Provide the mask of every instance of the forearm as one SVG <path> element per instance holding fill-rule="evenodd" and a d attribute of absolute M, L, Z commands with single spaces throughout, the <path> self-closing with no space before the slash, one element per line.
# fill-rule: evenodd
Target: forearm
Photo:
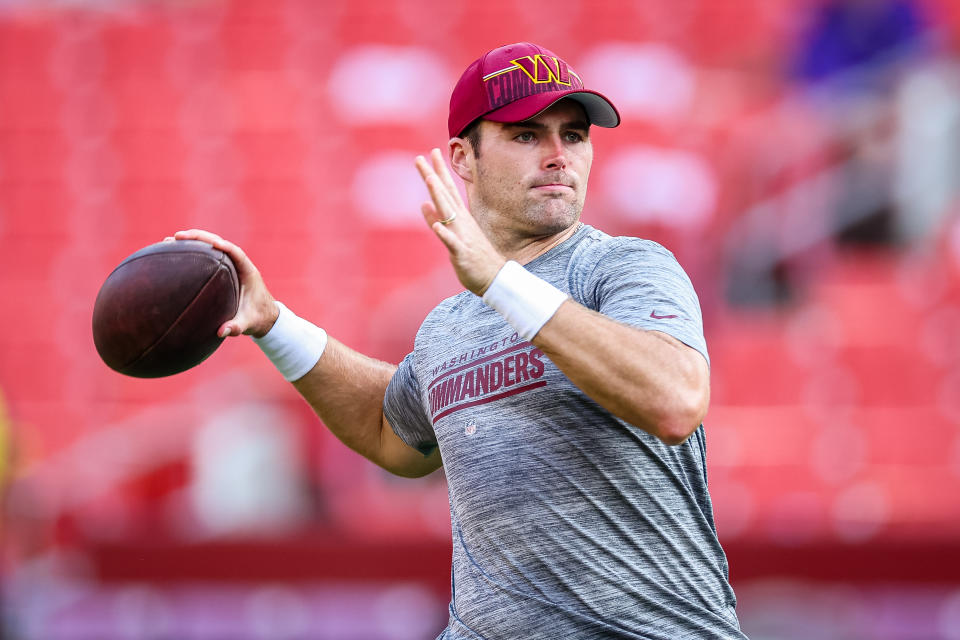
<path fill-rule="evenodd" d="M 330 431 L 349 448 L 390 472 L 405 477 L 420 477 L 440 467 L 439 453 L 426 457 L 401 441 L 383 417 L 383 400 L 388 385 L 396 369 L 394 365 L 368 357 L 330 337 L 323 354 L 315 366 L 303 377 L 292 383 Z"/>
<path fill-rule="evenodd" d="M 377 458 L 382 420 L 382 403 L 387 386 L 396 367 L 387 363 L 370 358 L 350 349 L 335 339 L 330 338 L 323 355 L 311 371 L 301 378 L 293 382 L 294 386 L 330 430 L 347 446 L 365 457 L 372 459 Z"/>
<path fill-rule="evenodd" d="M 568 378 L 589 396 L 613 414 L 671 444 L 681 443 L 699 426 L 706 412 L 709 401 L 709 372 L 705 361 L 700 354 L 666 334 L 638 329 L 624 325 L 567 299 L 532 340 Z"/>
<path fill-rule="evenodd" d="M 297 316 L 275 300 L 268 290 L 259 271 L 240 247 L 208 231 L 194 229 L 175 233 L 175 238 L 204 241 L 227 253 L 235 265 L 241 284 L 241 299 L 237 314 L 218 328 L 219 337 L 250 335 L 284 377 L 291 381 L 331 431 L 350 448 L 393 473 L 414 477 L 424 475 L 441 466 L 439 452 L 426 457 L 404 443 L 392 430 L 383 417 L 382 408 L 385 392 L 396 367 L 367 357 L 328 337 L 324 330 Z"/>

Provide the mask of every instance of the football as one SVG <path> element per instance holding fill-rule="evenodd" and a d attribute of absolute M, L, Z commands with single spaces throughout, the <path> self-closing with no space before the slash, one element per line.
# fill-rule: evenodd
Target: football
<path fill-rule="evenodd" d="M 162 241 L 148 246 L 128 256 L 109 274 L 99 291 L 94 306 L 92 322 L 95 347 L 102 360 L 112 369 L 124 375 L 142 378 L 156 378 L 180 373 L 205 361 L 224 340 L 217 335 L 218 328 L 237 313 L 240 291 L 236 270 L 229 256 L 204 242 L 190 240 Z"/>

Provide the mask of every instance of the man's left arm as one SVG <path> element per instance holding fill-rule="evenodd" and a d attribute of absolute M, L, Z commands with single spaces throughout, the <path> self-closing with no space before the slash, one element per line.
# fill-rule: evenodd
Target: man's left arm
<path fill-rule="evenodd" d="M 567 299 L 532 340 L 571 381 L 605 409 L 671 445 L 682 443 L 699 427 L 707 411 L 710 394 L 708 363 L 701 353 L 663 332 L 629 327 Z"/>
<path fill-rule="evenodd" d="M 527 338 L 543 351 L 569 379 L 608 411 L 670 444 L 681 444 L 699 427 L 709 404 L 709 367 L 703 354 L 665 333 L 631 327 L 582 306 L 513 263 L 507 263 L 486 237 L 461 199 L 439 151 L 434 148 L 429 160 L 418 156 L 416 164 L 431 195 L 431 202 L 423 203 L 422 212 L 427 223 L 449 251 L 451 263 L 461 283 L 500 312 Z M 502 270 L 509 268 L 516 277 L 518 268 L 524 274 L 519 279 L 527 284 L 534 278 L 533 290 L 515 290 L 497 296 L 508 299 L 519 314 L 506 313 L 485 295 Z M 538 300 L 538 304 L 529 305 L 525 298 Z M 500 287 L 501 292 L 514 287 Z"/>

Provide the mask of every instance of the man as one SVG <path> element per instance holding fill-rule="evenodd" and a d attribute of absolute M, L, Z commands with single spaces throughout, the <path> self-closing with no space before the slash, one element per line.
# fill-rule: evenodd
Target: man
<path fill-rule="evenodd" d="M 330 428 L 346 445 L 393 473 L 416 478 L 444 466 L 449 488 L 453 546 L 452 597 L 444 639 L 741 638 L 724 554 L 717 540 L 706 482 L 703 419 L 709 401 L 709 372 L 698 301 L 688 278 L 667 250 L 650 241 L 610 237 L 579 222 L 592 160 L 589 125 L 616 127 L 620 116 L 605 97 L 585 90 L 574 70 L 552 53 L 527 42 L 491 50 L 465 70 L 451 97 L 449 159 L 454 171 L 465 182 L 469 208 L 462 202 L 439 149 L 415 161 L 432 197 L 421 212 L 448 252 L 465 292 L 439 303 L 418 331 L 413 352 L 397 367 L 357 354 L 273 300 L 255 267 L 239 248 L 205 231 L 179 232 L 176 237 L 206 240 L 232 255 L 243 285 L 240 311 L 221 328 L 221 335 L 250 334 Z"/>

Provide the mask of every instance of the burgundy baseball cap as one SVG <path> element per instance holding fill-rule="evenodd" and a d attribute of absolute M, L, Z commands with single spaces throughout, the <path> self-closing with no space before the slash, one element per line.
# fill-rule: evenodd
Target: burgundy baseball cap
<path fill-rule="evenodd" d="M 535 116 L 563 98 L 573 99 L 583 106 L 591 124 L 611 128 L 620 124 L 620 117 L 615 107 L 606 97 L 594 91 L 585 90 L 581 79 L 567 63 L 548 50 L 534 44 L 524 42 L 502 46 L 488 52 L 468 66 L 455 87 L 451 98 L 448 125 L 450 137 L 456 137 L 476 119 L 481 118 L 504 123 L 520 122 Z"/>

